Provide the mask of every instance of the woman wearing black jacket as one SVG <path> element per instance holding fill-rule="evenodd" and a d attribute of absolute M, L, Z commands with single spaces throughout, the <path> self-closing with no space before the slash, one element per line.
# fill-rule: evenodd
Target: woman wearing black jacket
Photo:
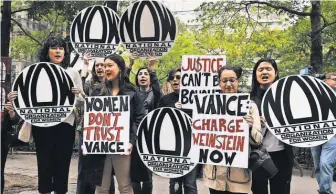
<path fill-rule="evenodd" d="M 57 194 L 65 194 L 68 190 L 68 178 L 71 158 L 73 149 L 73 145 L 75 138 L 75 114 L 73 111 L 64 121 L 54 126 L 46 127 L 31 126 L 32 134 L 35 143 L 38 169 L 38 191 L 43 194 L 49 194 L 53 191 Z M 64 59 L 69 55 L 69 51 L 65 41 L 61 37 L 51 36 L 45 42 L 39 53 L 39 58 L 40 62 L 50 62 L 56 65 L 58 65 L 65 69 L 74 82 L 74 86 L 71 91 L 76 95 L 76 104 L 83 100 L 82 91 L 82 83 L 81 78 L 78 72 L 72 68 L 70 68 Z M 17 95 L 17 91 L 13 91 L 8 95 L 12 95 L 9 100 L 12 101 Z"/>
<path fill-rule="evenodd" d="M 136 134 L 138 126 L 145 115 L 144 109 L 139 92 L 129 81 L 126 70 L 126 66 L 122 57 L 116 54 L 113 54 L 106 57 L 104 61 L 105 65 L 105 80 L 99 85 L 94 85 L 91 94 L 93 96 L 105 96 L 130 95 L 130 143 L 128 148 L 128 152 L 131 153 L 134 145 L 135 145 L 137 136 Z M 108 194 L 110 188 L 112 168 L 113 167 L 118 184 L 118 189 L 121 194 L 133 194 L 132 184 L 131 183 L 130 171 L 131 155 L 122 155 L 112 154 L 110 155 L 86 155 L 90 158 L 90 162 L 86 163 L 86 168 L 92 176 L 90 176 L 92 184 L 97 185 L 96 190 L 96 194 Z"/>
<path fill-rule="evenodd" d="M 269 153 L 275 165 L 278 169 L 278 173 L 269 180 L 270 184 L 270 194 L 290 194 L 290 186 L 292 173 L 292 169 L 294 161 L 293 151 L 292 147 L 288 145 L 283 143 L 275 137 L 272 133 L 268 132 L 268 130 L 265 125 L 265 121 L 263 117 L 261 117 L 261 125 L 263 129 L 264 136 L 263 141 L 263 145 Z M 276 62 L 272 59 L 260 59 L 255 65 L 253 71 L 251 98 L 257 105 L 261 114 L 261 105 L 262 99 L 266 91 L 273 83 L 279 79 L 279 74 Z M 268 176 L 266 172 L 261 168 L 257 171 L 252 173 L 253 180 L 252 181 L 252 190 L 254 194 L 268 194 Z"/>
<path fill-rule="evenodd" d="M 141 67 L 137 72 L 135 77 L 135 81 L 136 85 L 141 97 L 142 101 L 138 103 L 144 103 L 145 112 L 148 113 L 158 107 L 158 103 L 162 95 L 159 81 L 156 74 L 154 67 L 156 61 L 155 57 L 148 57 L 148 67 Z M 132 183 L 134 194 L 151 194 L 153 189 L 152 176 L 151 172 L 143 163 L 137 151 L 137 147 L 134 147 L 134 151 L 132 153 L 131 172 Z M 140 185 L 142 181 L 142 186 Z M 128 71 L 131 72 L 131 69 Z M 132 67 L 130 64 L 130 68 Z"/>

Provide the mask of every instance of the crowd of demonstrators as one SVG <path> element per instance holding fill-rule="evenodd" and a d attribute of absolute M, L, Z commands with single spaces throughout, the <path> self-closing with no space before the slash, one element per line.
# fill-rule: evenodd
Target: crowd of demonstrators
<path fill-rule="evenodd" d="M 252 178 L 252 174 L 249 169 L 226 167 L 222 166 L 210 165 L 206 164 L 204 167 L 204 183 L 209 189 L 211 194 L 230 194 L 234 193 L 239 194 L 248 194 L 251 190 Z M 219 82 L 219 86 L 221 90 L 221 93 L 238 93 L 238 89 L 242 73 L 242 69 L 238 67 L 224 66 L 218 71 Z M 261 130 L 259 112 L 257 107 L 255 103 L 251 103 L 251 107 L 246 117 L 250 118 L 246 120 L 251 130 L 251 136 L 259 145 L 262 141 L 262 134 Z"/>
<path fill-rule="evenodd" d="M 336 136 L 332 137 L 328 142 L 318 146 L 314 147 L 311 148 L 314 163 L 315 171 L 316 178 L 319 186 L 318 193 L 321 194 L 333 194 L 332 187 L 334 172 L 335 167 L 336 169 Z M 336 92 L 336 72 L 327 73 L 325 82 Z"/>
<path fill-rule="evenodd" d="M 40 62 L 50 62 L 64 67 L 74 81 L 72 92 L 76 94 L 76 110 L 63 122 L 53 127 L 38 127 L 27 124 L 31 128 L 36 147 L 38 174 L 38 192 L 45 194 L 53 192 L 60 194 L 67 193 L 69 169 L 76 128 L 79 134 L 79 150 L 77 194 L 115 194 L 114 175 L 117 179 L 119 192 L 123 194 L 153 194 L 152 172 L 144 165 L 137 151 L 136 143 L 138 126 L 146 114 L 157 108 L 168 107 L 180 109 L 192 117 L 192 110 L 184 109 L 179 101 L 181 69 L 172 69 L 168 74 L 167 82 L 161 87 L 155 71 L 156 57 L 148 56 L 148 66 L 140 67 L 135 75 L 135 86 L 130 82 L 129 76 L 136 58 L 136 53 L 130 57 L 130 63 L 127 67 L 123 58 L 117 54 L 113 54 L 101 59 L 94 59 L 90 80 L 86 81 L 90 57 L 89 53 L 82 54 L 84 65 L 80 73 L 69 67 L 64 62 L 64 58 L 69 54 L 63 38 L 57 37 L 50 37 L 45 42 L 40 52 Z M 251 191 L 255 194 L 268 194 L 268 181 L 270 185 L 270 194 L 290 194 L 290 188 L 294 156 L 292 147 L 279 141 L 266 127 L 265 120 L 261 115 L 261 101 L 266 91 L 273 83 L 279 79 L 279 73 L 276 62 L 271 59 L 261 59 L 255 64 L 253 72 L 251 97 L 252 101 L 249 111 L 245 118 L 250 128 L 250 134 L 256 143 L 263 146 L 268 152 L 278 171 L 276 175 L 270 178 L 265 169 L 259 168 L 252 173 L 250 169 L 237 168 L 203 164 L 203 182 L 211 194 L 246 194 Z M 82 150 L 83 140 L 83 127 L 84 97 L 93 96 L 117 96 L 120 95 L 130 95 L 130 117 L 129 124 L 130 128 L 128 154 L 122 155 L 113 154 L 85 155 Z M 336 163 L 336 136 L 328 142 L 320 146 L 315 146 L 312 150 L 320 194 L 332 194 L 331 188 L 333 173 Z M 12 104 L 17 95 L 17 91 L 9 93 L 3 116 L 1 120 L 2 167 L 1 172 L 2 185 L 1 192 L 3 192 L 4 180 L 4 169 L 10 142 L 6 139 L 7 132 L 12 130 L 12 126 L 18 123 L 19 117 L 15 112 Z M 238 67 L 224 66 L 218 72 L 220 92 L 225 94 L 238 93 L 239 83 L 242 76 L 242 69 Z M 179 178 L 170 178 L 169 183 L 169 194 L 197 194 L 197 176 L 200 166 L 196 166 L 191 172 Z M 329 73 L 326 77 L 326 83 L 336 91 L 336 73 Z M 79 121 L 76 127 L 75 118 Z"/>
<path fill-rule="evenodd" d="M 168 107 L 177 108 L 183 110 L 188 114 L 191 116 L 189 111 L 183 109 L 181 104 L 179 101 L 180 85 L 181 73 L 181 69 L 174 69 L 170 71 L 168 75 L 168 79 L 172 87 L 173 91 L 173 92 L 167 94 L 162 97 L 159 102 L 159 107 Z M 182 194 L 182 186 L 184 189 L 184 193 L 189 194 L 197 194 L 197 186 L 196 182 L 197 172 L 197 167 L 195 167 L 192 171 L 182 177 L 178 178 L 171 178 L 169 182 L 169 193 L 172 194 L 176 193 L 181 194 Z"/>
<path fill-rule="evenodd" d="M 269 176 L 266 170 L 260 167 L 256 172 L 253 173 L 252 189 L 253 193 L 264 194 L 268 194 L 268 181 L 270 184 L 270 194 L 290 194 L 290 188 L 294 159 L 293 150 L 291 146 L 283 143 L 278 139 L 271 133 L 267 130 L 265 123 L 265 119 L 260 115 L 261 125 L 263 129 L 263 146 L 267 151 L 270 155 L 278 171 L 276 175 L 269 179 L 268 178 Z M 274 59 L 260 59 L 255 65 L 253 69 L 251 98 L 257 105 L 261 112 L 261 102 L 264 95 L 266 91 L 273 83 L 279 79 L 279 73 L 277 65 Z"/>

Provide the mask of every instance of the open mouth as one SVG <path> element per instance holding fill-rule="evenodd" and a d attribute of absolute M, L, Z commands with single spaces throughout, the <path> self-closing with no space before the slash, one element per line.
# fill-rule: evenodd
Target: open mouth
<path fill-rule="evenodd" d="M 102 70 L 97 70 L 97 72 L 98 74 L 103 73 L 105 72 Z"/>
<path fill-rule="evenodd" d="M 175 87 L 180 85 L 178 84 L 180 83 L 173 83 L 173 87 L 174 85 Z"/>
<path fill-rule="evenodd" d="M 54 58 L 58 60 L 61 60 L 62 57 L 58 55 L 55 55 Z"/>
<path fill-rule="evenodd" d="M 141 78 L 140 83 L 145 84 L 147 81 L 147 79 L 142 79 Z"/>
<path fill-rule="evenodd" d="M 263 81 L 268 81 L 269 77 L 268 75 L 264 75 L 261 77 Z"/>

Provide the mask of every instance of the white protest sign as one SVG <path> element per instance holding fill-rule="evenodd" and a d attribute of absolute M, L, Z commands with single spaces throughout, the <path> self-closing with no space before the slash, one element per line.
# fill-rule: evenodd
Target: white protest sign
<path fill-rule="evenodd" d="M 137 1 L 126 9 L 122 15 L 120 19 L 119 32 L 121 40 L 125 46 L 127 50 L 131 53 L 137 52 L 140 57 L 146 57 L 153 54 L 158 57 L 159 57 L 165 54 L 171 49 L 178 34 L 177 30 L 177 26 L 178 26 L 172 13 L 169 9 L 162 4 L 156 1 Z"/>
<path fill-rule="evenodd" d="M 97 5 L 91 6 L 84 9 L 75 17 L 72 23 L 70 30 L 70 39 L 73 47 L 76 52 L 80 54 L 87 52 L 91 53 L 91 57 L 105 57 L 115 52 L 120 42 L 119 34 L 118 32 L 119 18 L 118 14 L 108 7 Z"/>
<path fill-rule="evenodd" d="M 194 96 L 195 103 L 193 111 L 193 144 L 200 150 L 198 163 L 243 168 L 248 168 L 249 148 L 249 127 L 247 123 L 243 118 L 248 112 L 250 107 L 249 94 L 198 94 Z"/>
<path fill-rule="evenodd" d="M 96 96 L 92 97 L 85 97 L 84 118 L 83 143 L 85 150 L 87 154 L 127 154 L 128 150 L 130 133 L 130 100 L 129 96 Z"/>
<path fill-rule="evenodd" d="M 226 56 L 211 56 L 205 55 L 203 56 L 183 56 L 182 59 L 181 73 L 180 92 L 180 99 L 183 108 L 188 109 L 193 109 L 193 95 L 202 93 L 203 94 L 219 93 L 220 91 L 219 86 L 218 88 L 219 83 L 218 78 L 218 71 L 221 67 L 226 65 Z"/>
<path fill-rule="evenodd" d="M 267 90 L 263 98 L 261 108 L 262 114 L 265 119 L 268 130 L 280 140 L 287 144 L 298 147 L 312 147 L 323 144 L 335 136 L 336 132 L 336 95 L 335 91 L 322 81 L 311 76 L 294 75 L 292 76 L 288 76 L 277 81 Z"/>
<path fill-rule="evenodd" d="M 192 144 L 192 129 L 190 116 L 178 109 L 170 108 L 160 108 L 152 111 L 145 116 L 138 128 L 138 142 L 137 140 L 138 151 L 141 159 L 148 168 L 157 175 L 169 178 L 177 178 L 185 175 L 191 171 L 196 166 L 198 158 L 198 151 Z"/>
<path fill-rule="evenodd" d="M 64 121 L 73 111 L 75 104 L 75 94 L 73 94 L 71 90 L 74 86 L 74 82 L 66 71 L 66 70 L 59 66 L 51 63 L 42 62 L 40 63 L 36 63 L 24 68 L 15 80 L 13 84 L 12 91 L 18 91 L 18 96 L 14 101 L 14 107 L 19 116 L 30 124 L 41 127 L 47 127 L 56 125 Z"/>

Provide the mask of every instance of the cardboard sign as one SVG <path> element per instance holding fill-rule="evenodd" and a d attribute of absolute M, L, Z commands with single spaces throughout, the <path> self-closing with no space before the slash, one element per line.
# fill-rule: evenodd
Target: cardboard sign
<path fill-rule="evenodd" d="M 193 94 L 204 94 L 219 93 L 220 91 L 219 86 L 218 88 L 219 83 L 218 78 L 218 70 L 223 66 L 225 66 L 226 62 L 226 56 L 183 56 L 182 59 L 181 74 L 180 95 L 180 99 L 183 108 L 188 109 L 193 109 Z"/>
<path fill-rule="evenodd" d="M 250 107 L 249 94 L 199 94 L 194 96 L 195 104 L 193 111 L 193 144 L 200 150 L 199 155 L 198 163 L 243 168 L 248 168 L 249 146 L 249 126 L 243 118 L 248 112 Z"/>
<path fill-rule="evenodd" d="M 125 154 L 128 152 L 130 132 L 130 100 L 129 96 L 95 96 L 85 98 L 84 123 L 83 138 L 83 142 L 85 153 L 90 154 Z"/>
<path fill-rule="evenodd" d="M 73 111 L 75 103 L 75 94 L 73 94 L 71 90 L 74 86 L 74 82 L 65 70 L 61 66 L 50 63 L 42 62 L 33 64 L 23 69 L 19 75 L 15 80 L 13 84 L 12 91 L 18 91 L 18 96 L 14 101 L 14 107 L 21 118 L 33 125 L 43 127 L 47 127 L 56 125 L 65 120 Z"/>
<path fill-rule="evenodd" d="M 296 75 L 283 78 L 274 83 L 266 92 L 262 101 L 262 114 L 266 121 L 266 124 L 270 132 L 283 142 L 290 145 L 298 147 L 311 147 L 323 144 L 333 137 L 336 132 L 336 93 L 326 84 L 323 81 L 310 76 L 302 76 Z"/>
<path fill-rule="evenodd" d="M 130 53 L 137 52 L 140 57 L 145 57 L 148 55 L 153 55 L 159 57 L 167 53 L 171 49 L 178 34 L 177 29 L 177 24 L 173 15 L 171 11 L 166 7 L 162 4 L 156 1 L 138 1 L 133 4 L 125 11 L 121 17 L 119 27 L 119 32 L 121 40 L 124 44 L 126 48 Z"/>
<path fill-rule="evenodd" d="M 183 176 L 191 171 L 196 166 L 198 158 L 198 151 L 192 146 L 192 135 L 191 118 L 185 113 L 180 110 L 172 108 L 161 108 L 150 112 L 142 121 L 138 129 L 138 140 L 137 144 L 140 157 L 144 163 L 151 171 L 160 176 L 171 178 L 175 178 Z"/>
<path fill-rule="evenodd" d="M 104 57 L 114 53 L 120 41 L 119 34 L 118 35 L 119 16 L 110 8 L 102 6 L 95 5 L 84 9 L 76 16 L 72 23 L 71 28 L 71 33 L 70 38 L 72 45 L 76 52 L 81 54 L 85 52 L 90 52 L 92 57 Z"/>
<path fill-rule="evenodd" d="M 0 65 L 1 63 L 0 70 L 0 78 L 1 76 L 0 85 L 1 90 L 0 93 L 1 93 L 0 97 L 1 101 L 0 102 L 1 112 L 1 116 L 4 110 L 4 106 L 6 102 L 6 97 L 10 90 L 11 78 L 11 58 L 9 57 L 1 57 L 0 60 Z M 2 119 L 2 116 L 1 117 Z"/>

